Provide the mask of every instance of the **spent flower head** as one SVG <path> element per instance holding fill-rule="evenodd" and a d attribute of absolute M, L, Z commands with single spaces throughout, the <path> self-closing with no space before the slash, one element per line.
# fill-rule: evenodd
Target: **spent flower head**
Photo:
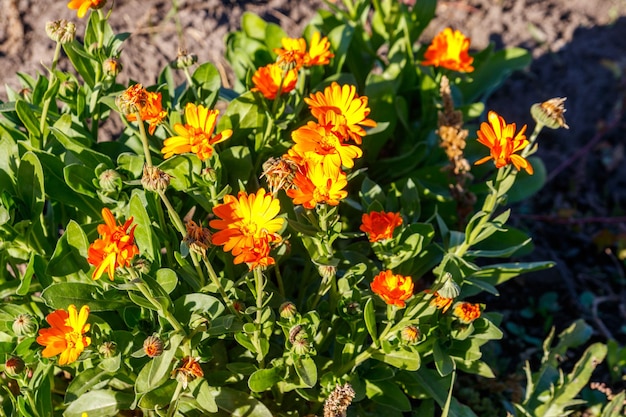
<path fill-rule="evenodd" d="M 45 27 L 46 33 L 51 39 L 58 43 L 65 44 L 73 41 L 75 37 L 76 27 L 74 23 L 65 19 L 61 19 L 53 21 L 47 22 Z"/>

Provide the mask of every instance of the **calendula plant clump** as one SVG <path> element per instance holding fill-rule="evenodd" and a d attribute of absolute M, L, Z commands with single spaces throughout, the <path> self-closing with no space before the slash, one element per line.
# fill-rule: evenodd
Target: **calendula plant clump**
<path fill-rule="evenodd" d="M 326 3 L 297 38 L 251 13 L 244 14 L 240 29 L 226 36 L 226 56 L 233 73 L 232 89 L 223 87 L 219 71 L 211 62 L 198 62 L 192 51 L 180 51 L 153 86 L 143 79 L 125 86 L 116 81 L 124 61 L 123 44 L 129 33 L 114 33 L 108 19 L 117 12 L 113 1 L 71 0 L 67 15 L 46 27 L 57 46 L 42 75 L 17 74 L 24 86 L 20 92 L 7 88 L 8 101 L 0 104 L 0 257 L 6 267 L 1 269 L 0 352 L 4 359 L 0 416 L 79 417 L 130 415 L 163 416 L 329 416 L 477 415 L 455 397 L 454 386 L 459 372 L 495 378 L 491 365 L 482 360 L 484 344 L 502 337 L 500 314 L 481 301 L 480 293 L 498 294 L 497 286 L 524 273 L 552 267 L 553 262 L 508 262 L 509 257 L 529 252 L 532 240 L 524 232 L 506 224 L 511 212 L 507 205 L 540 190 L 546 174 L 542 163 L 535 155 L 541 128 L 565 126 L 563 99 L 543 114 L 532 132 L 484 107 L 485 98 L 512 72 L 530 64 L 528 52 L 518 48 L 471 50 L 471 41 L 459 30 L 447 28 L 431 40 L 421 34 L 435 14 L 435 0 L 412 2 L 349 0 Z M 508 412 L 521 416 L 539 406 L 540 396 L 509 406 Z M 112 141 L 101 141 L 101 127 L 111 118 L 122 122 Z M 87 20 L 84 33 L 77 34 L 69 18 Z M 174 71 L 182 71 L 185 83 L 174 83 Z M 58 70 L 61 59 L 72 69 Z"/>

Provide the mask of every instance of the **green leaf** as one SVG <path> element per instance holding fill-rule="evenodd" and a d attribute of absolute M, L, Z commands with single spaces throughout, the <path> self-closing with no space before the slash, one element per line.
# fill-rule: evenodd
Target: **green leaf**
<path fill-rule="evenodd" d="M 250 149 L 246 146 L 233 146 L 220 151 L 219 156 L 223 166 L 228 175 L 227 182 L 230 184 L 237 184 L 239 180 L 246 182 L 252 172 L 253 164 Z"/>
<path fill-rule="evenodd" d="M 25 204 L 29 218 L 33 221 L 37 221 L 43 209 L 45 200 L 43 168 L 36 154 L 32 152 L 26 152 L 21 159 L 17 175 L 17 189 L 18 195 Z"/>
<path fill-rule="evenodd" d="M 232 417 L 274 417 L 267 407 L 257 400 L 253 398 L 247 393 L 229 388 L 225 387 L 214 388 L 212 392 L 218 407 Z"/>
<path fill-rule="evenodd" d="M 23 296 L 29 293 L 32 280 L 33 276 L 39 278 L 40 282 L 45 279 L 46 262 L 44 258 L 34 252 L 31 252 L 31 256 L 28 264 L 21 278 L 20 284 L 16 291 L 17 294 Z"/>
<path fill-rule="evenodd" d="M 605 406 L 600 417 L 624 417 L 624 404 L 626 400 L 626 391 L 623 391 L 618 394 L 614 396 L 610 403 Z"/>
<path fill-rule="evenodd" d="M 147 203 L 146 205 L 137 193 L 134 193 L 130 200 L 129 206 L 130 206 L 129 214 L 133 219 L 133 224 L 137 225 L 134 234 L 138 248 L 140 253 L 146 256 L 150 261 L 154 261 L 158 256 L 155 251 L 155 247 L 153 243 L 152 221 L 146 210 Z"/>
<path fill-rule="evenodd" d="M 374 342 L 377 342 L 378 338 L 374 303 L 372 298 L 369 298 L 366 303 L 364 309 L 364 316 L 366 327 L 368 331 Z"/>
<path fill-rule="evenodd" d="M 157 271 L 156 276 L 156 280 L 166 293 L 171 294 L 178 284 L 178 278 L 176 274 L 173 270 L 166 268 L 162 268 Z"/>
<path fill-rule="evenodd" d="M 465 278 L 469 279 L 479 279 L 493 286 L 499 285 L 509 280 L 522 274 L 541 270 L 553 267 L 555 263 L 551 261 L 541 261 L 537 262 L 521 262 L 507 263 L 493 264 L 482 268 L 478 271 L 472 273 Z"/>
<path fill-rule="evenodd" d="M 192 78 L 196 85 L 199 91 L 199 95 L 202 99 L 206 99 L 210 94 L 219 91 L 221 84 L 221 78 L 218 70 L 211 62 L 205 62 L 198 67 L 193 73 Z"/>
<path fill-rule="evenodd" d="M 450 385 L 450 377 L 442 378 L 437 371 L 429 369 L 425 367 L 421 367 L 417 372 L 402 372 L 398 377 L 406 384 L 412 384 L 417 386 L 424 391 L 427 398 L 432 398 L 438 403 L 441 408 L 445 406 Z M 475 413 L 468 407 L 459 403 L 457 399 L 452 397 L 449 410 L 448 417 L 477 417 Z"/>
<path fill-rule="evenodd" d="M 261 18 L 257 14 L 250 12 L 244 12 L 241 25 L 242 29 L 247 36 L 251 38 L 256 40 L 263 41 L 264 39 L 267 23 Z"/>
<path fill-rule="evenodd" d="M 97 192 L 93 182 L 95 178 L 93 167 L 92 169 L 84 165 L 72 164 L 71 165 L 65 166 L 63 172 L 66 183 L 70 188 L 76 192 L 93 198 L 97 197 Z"/>
<path fill-rule="evenodd" d="M 48 306 L 54 309 L 66 309 L 71 303 L 78 308 L 87 304 L 92 312 L 121 310 L 125 306 L 129 305 L 129 301 L 124 297 L 120 297 L 118 290 L 114 290 L 107 292 L 103 292 L 102 288 L 96 285 L 77 282 L 64 282 L 53 284 L 44 289 L 41 296 L 45 301 Z"/>
<path fill-rule="evenodd" d="M 65 232 L 58 241 L 56 247 L 48 264 L 46 272 L 53 276 L 66 276 L 79 271 L 87 271 L 90 267 L 86 259 L 89 243 L 85 234 L 81 227 L 74 220 L 70 220 Z"/>
<path fill-rule="evenodd" d="M 402 412 L 407 412 L 411 410 L 411 405 L 408 398 L 396 383 L 388 380 L 376 381 L 365 380 L 366 396 L 376 403 L 381 404 Z"/>
<path fill-rule="evenodd" d="M 296 372 L 300 378 L 301 382 L 308 387 L 311 388 L 317 383 L 318 374 L 316 365 L 313 359 L 309 357 L 298 357 L 295 361 L 294 365 Z"/>
<path fill-rule="evenodd" d="M 86 52 L 83 45 L 82 45 L 75 40 L 70 43 L 63 44 L 64 51 L 70 60 L 73 66 L 89 86 L 93 88 L 95 84 L 95 74 L 93 58 Z"/>
<path fill-rule="evenodd" d="M 67 150 L 71 152 L 85 165 L 93 169 L 100 164 L 104 164 L 108 168 L 113 168 L 112 160 L 106 155 L 93 150 L 90 147 L 92 140 L 86 136 L 88 132 L 79 132 L 77 127 L 72 124 L 71 116 L 68 114 L 63 114 L 54 124 L 51 129 L 52 133 L 60 144 Z"/>
<path fill-rule="evenodd" d="M 250 377 L 248 381 L 248 386 L 252 392 L 261 392 L 265 391 L 269 389 L 281 380 L 281 373 L 279 368 L 275 367 L 267 369 L 260 369 L 254 372 Z"/>
<path fill-rule="evenodd" d="M 532 175 L 527 174 L 525 171 L 518 172 L 514 185 L 512 186 L 507 195 L 507 204 L 510 204 L 526 200 L 542 189 L 546 182 L 547 176 L 547 171 L 541 158 L 532 156 L 527 159 L 532 166 L 534 171 Z"/>
<path fill-rule="evenodd" d="M 176 317 L 183 323 L 189 322 L 192 312 L 206 317 L 212 320 L 222 314 L 225 309 L 222 303 L 216 298 L 207 294 L 195 293 L 182 296 L 174 302 L 174 308 L 176 312 Z"/>
<path fill-rule="evenodd" d="M 402 214 L 408 218 L 408 224 L 415 222 L 419 219 L 421 212 L 419 192 L 415 184 L 411 178 L 408 178 L 402 190 L 400 198 L 402 210 Z"/>
<path fill-rule="evenodd" d="M 66 390 L 65 401 L 67 404 L 76 400 L 87 392 L 91 390 L 96 386 L 100 384 L 104 384 L 114 378 L 109 372 L 99 368 L 90 368 L 84 370 L 76 375 L 76 376 L 70 383 Z"/>
<path fill-rule="evenodd" d="M 33 110 L 31 106 L 26 102 L 22 100 L 18 100 L 15 104 L 15 109 L 18 116 L 28 131 L 31 137 L 37 138 L 41 138 L 41 133 L 39 129 L 39 118 L 35 115 Z"/>
<path fill-rule="evenodd" d="M 396 350 L 390 352 L 386 354 L 380 351 L 375 352 L 372 356 L 373 358 L 383 362 L 400 369 L 411 371 L 416 371 L 421 366 L 421 359 L 419 353 L 402 347 L 401 347 Z"/>
<path fill-rule="evenodd" d="M 436 368 L 438 372 L 442 377 L 450 374 L 454 369 L 454 363 L 451 357 L 443 349 L 439 343 L 435 342 L 433 346 L 433 356 L 435 363 Z"/>
<path fill-rule="evenodd" d="M 128 410 L 133 402 L 134 396 L 131 394 L 112 390 L 98 389 L 87 392 L 75 401 L 71 403 L 63 413 L 63 417 L 81 417 L 85 412 L 91 417 L 107 417 L 116 415 L 123 410 Z"/>
<path fill-rule="evenodd" d="M 193 393 L 193 397 L 197 402 L 200 407 L 205 411 L 211 413 L 215 413 L 218 411 L 218 407 L 214 397 L 212 389 L 209 385 L 205 379 L 197 379 L 190 385 L 190 389 Z"/>
<path fill-rule="evenodd" d="M 143 367 L 139 373 L 135 385 L 135 392 L 138 394 L 144 394 L 160 386 L 167 381 L 174 366 L 174 360 L 176 351 L 182 340 L 183 336 L 175 332 L 169 339 L 169 345 L 160 356 L 154 358 Z"/>
<path fill-rule="evenodd" d="M 181 191 L 188 191 L 194 184 L 194 176 L 200 175 L 202 163 L 197 157 L 189 155 L 178 155 L 164 161 L 164 162 L 159 165 L 159 168 L 171 176 L 170 186 L 175 189 Z"/>

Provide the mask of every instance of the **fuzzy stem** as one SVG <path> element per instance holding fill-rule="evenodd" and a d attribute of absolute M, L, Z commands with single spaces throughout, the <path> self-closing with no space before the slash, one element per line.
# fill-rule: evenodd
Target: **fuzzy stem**
<path fill-rule="evenodd" d="M 177 405 L 178 399 L 182 390 L 182 382 L 178 381 L 177 380 L 177 385 L 171 399 L 170 404 L 168 408 L 167 415 L 167 417 L 171 417 L 174 416 L 178 408 Z"/>
<path fill-rule="evenodd" d="M 256 299 L 256 316 L 254 321 L 256 328 L 253 337 L 253 343 L 257 351 L 257 360 L 261 369 L 265 368 L 264 360 L 264 356 L 262 352 L 261 345 L 262 315 L 263 301 L 263 295 L 264 279 L 262 271 L 258 268 L 254 268 L 253 272 L 255 281 Z"/>
<path fill-rule="evenodd" d="M 153 166 L 150 152 L 149 148 L 148 139 L 145 127 L 139 111 L 135 111 L 135 116 L 138 123 L 144 154 L 145 159 L 147 167 L 151 167 Z"/>
<path fill-rule="evenodd" d="M 240 319 L 242 318 L 242 314 L 238 310 L 234 308 L 234 305 L 232 301 L 222 285 L 214 269 L 211 264 L 206 257 L 202 257 L 203 261 L 208 272 L 212 283 L 218 288 L 218 291 L 227 305 L 230 311 L 234 314 Z"/>
<path fill-rule="evenodd" d="M 56 76 L 54 73 L 59 59 L 62 45 L 61 42 L 57 42 L 56 45 L 50 70 L 48 82 L 48 92 L 54 83 Z M 53 98 L 49 97 L 44 101 L 42 111 L 40 122 L 40 131 L 43 137 L 45 138 L 44 131 L 46 124 L 47 115 L 49 111 L 49 108 Z"/>

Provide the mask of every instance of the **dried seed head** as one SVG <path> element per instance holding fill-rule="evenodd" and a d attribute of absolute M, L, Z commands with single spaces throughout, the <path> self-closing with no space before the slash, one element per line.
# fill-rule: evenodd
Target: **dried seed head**
<path fill-rule="evenodd" d="M 453 280 L 452 276 L 449 272 L 445 272 L 443 279 L 444 281 L 442 287 L 437 291 L 441 296 L 445 298 L 452 299 L 456 298 L 460 293 L 460 288 L 458 284 Z"/>
<path fill-rule="evenodd" d="M 337 385 L 335 389 L 331 393 L 326 400 L 324 404 L 324 417 L 346 417 L 347 410 L 355 396 L 354 390 L 349 383 L 345 383 L 343 386 Z"/>
<path fill-rule="evenodd" d="M 121 114 L 126 116 L 138 112 L 141 108 L 145 106 L 148 100 L 148 94 L 141 84 L 136 84 L 129 87 L 116 98 L 116 104 Z"/>
<path fill-rule="evenodd" d="M 557 129 L 561 127 L 569 130 L 569 126 L 567 125 L 563 114 L 566 110 L 563 103 L 568 99 L 564 97 L 562 98 L 553 98 L 541 103 L 533 104 L 531 108 L 531 114 L 536 122 L 552 129 Z"/>
<path fill-rule="evenodd" d="M 182 69 L 190 67 L 196 63 L 198 59 L 197 55 L 188 53 L 187 49 L 179 49 L 178 54 L 176 60 L 171 63 L 171 66 L 177 69 Z"/>
<path fill-rule="evenodd" d="M 99 346 L 98 351 L 104 358 L 109 358 L 113 357 L 116 353 L 117 346 L 115 342 L 109 341 L 105 341 L 107 342 L 104 342 Z"/>
<path fill-rule="evenodd" d="M 75 39 L 76 27 L 74 23 L 63 19 L 53 21 L 47 22 L 45 27 L 46 33 L 50 38 L 56 42 L 63 44 L 71 42 Z"/>
<path fill-rule="evenodd" d="M 37 322 L 35 321 L 34 317 L 27 313 L 23 313 L 18 315 L 15 319 L 12 325 L 12 329 L 16 336 L 27 336 L 32 335 L 36 333 L 38 328 Z"/>
<path fill-rule="evenodd" d="M 141 181 L 142 185 L 145 189 L 149 191 L 162 192 L 166 190 L 170 183 L 171 178 L 169 174 L 166 173 L 157 167 L 144 165 L 143 171 L 143 175 Z"/>
<path fill-rule="evenodd" d="M 163 341 L 159 337 L 156 333 L 146 338 L 143 344 L 143 349 L 148 357 L 153 358 L 161 355 L 163 351 L 164 345 Z"/>
<path fill-rule="evenodd" d="M 327 280 L 333 278 L 336 274 L 337 269 L 336 266 L 330 265 L 321 265 L 319 266 L 318 267 L 318 271 L 321 277 L 322 277 Z"/>

